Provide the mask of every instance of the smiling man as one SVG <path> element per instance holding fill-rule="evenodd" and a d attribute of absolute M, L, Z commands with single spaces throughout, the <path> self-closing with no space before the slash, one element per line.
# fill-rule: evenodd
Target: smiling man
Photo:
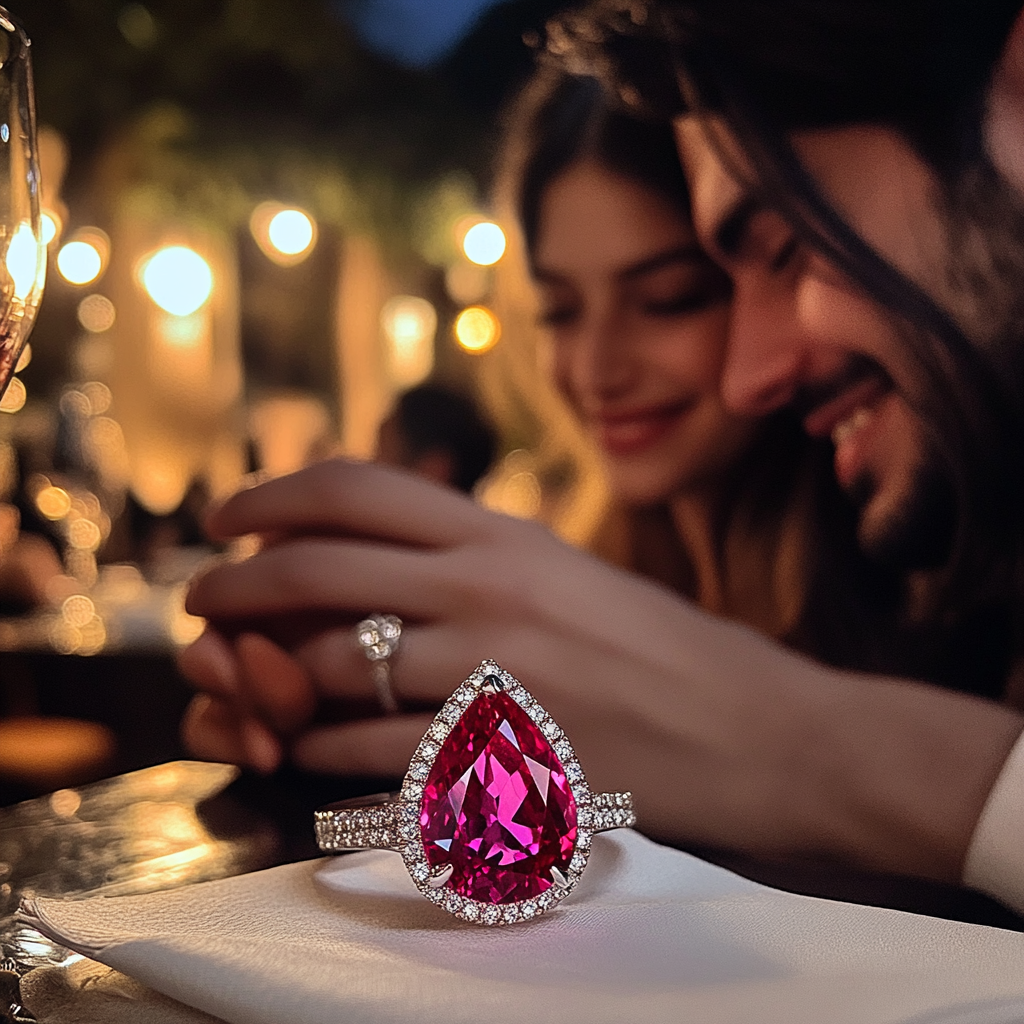
<path fill-rule="evenodd" d="M 1020 0 L 652 0 L 646 3 L 599 3 L 553 32 L 553 48 L 602 69 L 626 101 L 672 119 L 691 188 L 694 220 L 703 245 L 734 281 L 731 333 L 721 385 L 727 405 L 738 413 L 759 415 L 787 406 L 798 412 L 809 435 L 832 437 L 836 478 L 858 508 L 860 545 L 872 556 L 907 570 L 913 614 L 954 619 L 983 610 L 1007 615 L 1007 695 L 1020 699 L 1024 602 L 1024 19 Z M 987 803 L 965 862 L 965 880 L 1024 906 L 1024 743 L 1018 743 Z M 993 757 L 1007 734 L 992 737 Z"/>

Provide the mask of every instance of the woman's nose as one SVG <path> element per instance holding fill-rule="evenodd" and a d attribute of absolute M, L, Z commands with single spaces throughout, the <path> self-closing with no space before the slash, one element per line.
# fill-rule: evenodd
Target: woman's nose
<path fill-rule="evenodd" d="M 592 317 L 581 327 L 575 348 L 575 376 L 581 389 L 595 396 L 607 397 L 620 393 L 629 387 L 635 375 L 635 354 L 620 318 L 608 314 Z"/>

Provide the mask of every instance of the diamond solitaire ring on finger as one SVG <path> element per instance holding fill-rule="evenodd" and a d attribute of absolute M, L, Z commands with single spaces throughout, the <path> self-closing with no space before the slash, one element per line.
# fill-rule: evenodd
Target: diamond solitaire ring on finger
<path fill-rule="evenodd" d="M 315 829 L 320 849 L 329 852 L 374 848 L 399 851 L 414 883 L 423 895 L 449 913 L 478 925 L 504 925 L 532 919 L 550 910 L 573 891 L 586 866 L 595 832 L 636 824 L 630 793 L 591 793 L 573 747 L 561 729 L 520 682 L 492 661 L 484 661 L 445 703 L 420 742 L 399 792 L 331 805 L 315 812 Z"/>
<path fill-rule="evenodd" d="M 356 640 L 370 663 L 371 676 L 378 702 L 385 715 L 396 715 L 400 709 L 392 687 L 389 658 L 397 651 L 402 633 L 402 621 L 397 616 L 374 614 L 356 625 Z"/>

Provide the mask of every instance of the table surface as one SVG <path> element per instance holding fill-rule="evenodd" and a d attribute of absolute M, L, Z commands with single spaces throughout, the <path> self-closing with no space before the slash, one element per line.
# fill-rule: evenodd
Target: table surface
<path fill-rule="evenodd" d="M 329 801 L 389 788 L 388 780 L 325 779 L 286 771 L 268 779 L 247 775 L 232 766 L 177 760 L 73 789 L 68 789 L 0 809 L 0 1024 L 33 1020 L 19 1007 L 18 978 L 32 967 L 62 963 L 70 954 L 17 922 L 14 915 L 21 897 L 30 893 L 46 896 L 129 895 L 214 879 L 319 856 L 312 830 L 313 809 Z M 758 881 L 795 892 L 1022 930 L 1024 921 L 988 898 L 948 886 L 852 871 L 828 865 L 766 864 L 712 851 L 691 851 Z"/>

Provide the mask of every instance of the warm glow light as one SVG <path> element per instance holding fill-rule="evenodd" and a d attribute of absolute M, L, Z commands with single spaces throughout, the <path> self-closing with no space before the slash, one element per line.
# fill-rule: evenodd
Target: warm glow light
<path fill-rule="evenodd" d="M 91 520 L 83 517 L 74 520 L 68 524 L 68 538 L 70 545 L 74 548 L 87 551 L 95 551 L 102 541 L 102 534 L 99 526 Z"/>
<path fill-rule="evenodd" d="M 463 238 L 462 246 L 467 259 L 478 265 L 489 266 L 498 262 L 504 254 L 506 247 L 506 237 L 500 226 L 492 222 L 486 221 L 472 225 Z"/>
<path fill-rule="evenodd" d="M 287 209 L 279 212 L 271 219 L 268 228 L 268 238 L 276 250 L 288 256 L 296 256 L 306 251 L 312 245 L 314 237 L 314 225 L 309 216 L 297 209 Z"/>
<path fill-rule="evenodd" d="M 19 373 L 29 365 L 32 359 L 32 349 L 30 344 L 26 343 L 23 348 L 18 360 L 16 367 L 15 372 Z"/>
<path fill-rule="evenodd" d="M 87 241 L 77 240 L 66 243 L 60 250 L 57 257 L 57 264 L 59 272 L 69 283 L 81 286 L 91 283 L 100 275 L 103 265 L 102 255 L 96 246 Z"/>
<path fill-rule="evenodd" d="M 20 411 L 24 406 L 27 400 L 27 391 L 23 382 L 16 377 L 12 377 L 0 401 L 0 412 L 13 413 Z"/>
<path fill-rule="evenodd" d="M 110 299 L 100 294 L 91 294 L 83 299 L 78 305 L 77 316 L 79 322 L 83 328 L 91 333 L 101 333 L 111 329 L 116 319 L 116 310 Z"/>
<path fill-rule="evenodd" d="M 205 304 L 210 297 L 213 287 L 213 274 L 207 262 L 196 252 L 183 246 L 170 246 L 159 251 L 146 261 L 141 276 L 146 291 L 159 307 L 174 316 L 189 316 Z"/>
<path fill-rule="evenodd" d="M 482 306 L 471 306 L 461 312 L 456 319 L 454 325 L 454 332 L 456 339 L 462 348 L 471 353 L 478 354 L 488 351 L 496 344 L 500 336 L 500 322 L 492 311 Z"/>
<path fill-rule="evenodd" d="M 110 409 L 113 399 L 112 394 L 108 386 L 101 382 L 91 381 L 81 385 L 80 392 L 85 395 L 89 402 L 91 416 L 100 416 Z"/>
<path fill-rule="evenodd" d="M 50 807 L 58 816 L 66 818 L 73 817 L 81 806 L 81 796 L 73 789 L 61 789 L 51 794 L 49 801 Z"/>
<path fill-rule="evenodd" d="M 305 211 L 272 200 L 260 204 L 254 209 L 250 218 L 250 230 L 254 239 L 264 254 L 273 262 L 284 267 L 293 266 L 303 261 L 315 247 L 317 240 L 317 226 L 315 220 Z"/>
<path fill-rule="evenodd" d="M 67 598 L 63 603 L 61 613 L 65 622 L 72 626 L 79 627 L 83 626 L 90 622 L 95 614 L 95 604 L 87 595 L 76 594 Z"/>
<path fill-rule="evenodd" d="M 43 211 L 41 214 L 41 232 L 43 244 L 47 246 L 55 240 L 60 232 L 59 218 L 52 211 Z"/>
<path fill-rule="evenodd" d="M 437 326 L 437 314 L 433 305 L 422 297 L 402 295 L 394 297 L 387 302 L 381 312 L 381 327 L 390 344 L 390 369 L 395 384 L 401 388 L 412 387 L 424 380 L 432 371 L 434 359 L 433 343 Z"/>
<path fill-rule="evenodd" d="M 22 223 L 16 229 L 8 247 L 6 258 L 6 266 L 14 285 L 14 296 L 23 301 L 27 299 L 34 289 L 42 284 L 42 275 L 45 265 L 42 260 L 43 247 L 38 241 L 31 227 L 26 223 Z"/>
<path fill-rule="evenodd" d="M 37 509 L 44 517 L 53 521 L 59 520 L 68 514 L 72 504 L 70 495 L 62 488 L 50 485 L 40 490 L 35 499 Z"/>

